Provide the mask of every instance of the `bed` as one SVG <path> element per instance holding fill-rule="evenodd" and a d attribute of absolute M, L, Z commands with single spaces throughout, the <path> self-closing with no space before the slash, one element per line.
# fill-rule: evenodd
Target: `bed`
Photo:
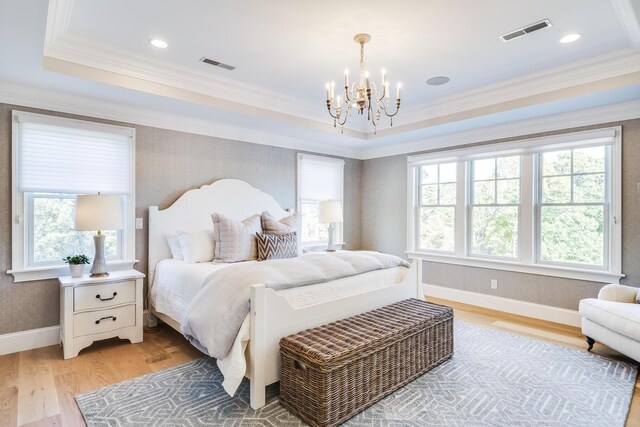
<path fill-rule="evenodd" d="M 318 285 L 310 285 L 283 291 L 276 291 L 259 283 L 252 285 L 250 291 L 250 310 L 246 324 L 248 345 L 242 347 L 241 355 L 246 361 L 245 375 L 250 381 L 250 404 L 255 410 L 265 405 L 265 387 L 280 380 L 278 345 L 280 338 L 293 333 L 377 308 L 403 299 L 422 296 L 419 277 L 421 273 L 418 263 L 414 262 L 402 275 L 397 271 L 374 271 Z M 239 221 L 252 215 L 266 210 L 278 219 L 291 215 L 269 195 L 241 180 L 224 179 L 185 193 L 168 208 L 161 210 L 156 206 L 149 207 L 149 250 L 148 254 L 150 295 L 149 310 L 150 314 L 149 325 L 153 326 L 158 318 L 181 333 L 181 317 L 197 287 L 198 280 L 225 266 L 216 263 L 186 264 L 172 259 L 166 236 L 177 231 L 186 232 L 212 228 L 211 213 L 218 212 Z"/>

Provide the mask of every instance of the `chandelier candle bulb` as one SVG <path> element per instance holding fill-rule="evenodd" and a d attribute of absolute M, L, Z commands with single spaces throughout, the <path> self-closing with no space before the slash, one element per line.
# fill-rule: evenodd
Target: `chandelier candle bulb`
<path fill-rule="evenodd" d="M 348 69 L 345 69 L 345 87 L 346 89 L 349 85 L 349 73 Z"/>
<path fill-rule="evenodd" d="M 326 85 L 327 97 L 327 101 L 331 100 L 330 99 L 330 86 L 328 82 Z"/>
<path fill-rule="evenodd" d="M 401 83 L 398 83 L 397 88 L 397 93 L 396 98 L 399 100 L 401 96 L 400 97 L 401 93 Z"/>
<path fill-rule="evenodd" d="M 334 81 L 331 82 L 330 93 L 330 99 L 332 100 L 334 99 L 334 95 L 335 83 Z"/>

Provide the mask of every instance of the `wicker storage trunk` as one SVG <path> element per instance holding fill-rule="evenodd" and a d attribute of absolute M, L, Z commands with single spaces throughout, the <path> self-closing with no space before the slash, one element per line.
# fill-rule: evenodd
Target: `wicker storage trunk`
<path fill-rule="evenodd" d="M 403 301 L 323 326 L 304 331 L 281 339 L 280 344 L 281 369 L 280 400 L 283 406 L 313 426 L 336 426 L 450 357 L 453 353 L 453 313 L 452 308 L 415 299 L 408 299 Z"/>

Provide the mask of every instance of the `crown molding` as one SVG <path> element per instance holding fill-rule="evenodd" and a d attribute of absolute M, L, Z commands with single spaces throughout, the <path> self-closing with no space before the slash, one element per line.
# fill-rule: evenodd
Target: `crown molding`
<path fill-rule="evenodd" d="M 367 132 L 367 139 L 380 138 L 422 128 L 480 116 L 510 109 L 519 108 L 573 96 L 581 95 L 616 87 L 628 83 L 628 76 L 640 83 L 640 78 L 634 74 L 640 73 L 640 52 L 630 48 L 526 75 L 448 97 L 427 106 L 417 107 L 405 112 L 401 119 L 403 124 L 378 130 L 376 135 Z"/>
<path fill-rule="evenodd" d="M 632 0 L 610 0 L 613 6 L 630 43 L 635 49 L 640 50 L 640 3 L 638 3 L 638 8 L 634 7 Z"/>
<path fill-rule="evenodd" d="M 368 148 L 354 148 L 294 138 L 283 135 L 250 129 L 225 123 L 197 119 L 104 101 L 0 81 L 0 102 L 12 105 L 34 108 L 118 122 L 159 128 L 245 142 L 364 160 L 383 157 L 428 151 L 506 138 L 518 138 L 538 133 L 565 130 L 578 127 L 602 124 L 640 118 L 640 101 L 629 102 L 571 112 L 540 117 L 429 138 L 424 138 L 404 143 Z"/>
<path fill-rule="evenodd" d="M 539 133 L 566 130 L 579 127 L 602 124 L 640 118 L 640 101 L 628 102 L 564 113 L 550 115 L 467 131 L 412 141 L 404 143 L 371 148 L 360 150 L 358 158 L 363 160 L 405 154 L 438 150 L 462 145 L 478 143 L 507 138 L 519 138 Z"/>
<path fill-rule="evenodd" d="M 0 81 L 0 102 L 12 105 L 34 108 L 124 123 L 147 126 L 257 144 L 312 152 L 351 158 L 358 158 L 359 151 L 353 148 L 294 138 L 285 135 L 257 130 L 210 120 L 195 119 L 175 114 L 171 114 L 73 95 Z"/>
<path fill-rule="evenodd" d="M 137 54 L 73 34 L 68 31 L 74 0 L 50 0 L 44 50 L 45 59 L 44 64 L 47 69 L 159 95 L 175 98 L 233 112 L 251 115 L 323 132 L 336 133 L 323 108 L 316 108 L 299 99 L 191 67 L 178 65 L 147 55 Z M 640 51 L 631 48 L 541 71 L 462 93 L 425 105 L 406 110 L 396 119 L 396 126 L 379 127 L 375 133 L 367 127 L 368 123 L 352 121 L 344 129 L 344 134 L 352 138 L 364 140 L 383 138 L 418 129 L 494 113 L 602 90 L 604 81 L 614 88 L 629 82 L 619 78 L 640 71 Z M 630 0 L 611 0 L 631 39 L 635 33 L 640 43 L 640 33 Z"/>

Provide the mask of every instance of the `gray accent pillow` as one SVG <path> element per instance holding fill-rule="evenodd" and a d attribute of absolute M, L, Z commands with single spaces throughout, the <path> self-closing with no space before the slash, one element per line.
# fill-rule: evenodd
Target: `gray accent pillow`
<path fill-rule="evenodd" d="M 212 219 L 214 226 L 214 240 L 215 244 L 214 259 L 226 262 L 234 262 L 257 259 L 257 244 L 256 233 L 262 232 L 261 225 L 260 215 L 254 215 L 240 222 L 234 220 L 218 213 L 212 213 Z"/>
<path fill-rule="evenodd" d="M 297 232 L 298 228 L 298 215 L 296 214 L 283 218 L 279 221 L 267 211 L 261 213 L 261 222 L 263 233 L 278 235 L 287 234 L 293 232 Z"/>
<path fill-rule="evenodd" d="M 270 234 L 256 234 L 257 238 L 258 261 L 262 261 L 272 259 L 280 259 L 298 257 L 298 241 L 296 232 L 292 232 L 285 234 L 278 235 Z"/>

